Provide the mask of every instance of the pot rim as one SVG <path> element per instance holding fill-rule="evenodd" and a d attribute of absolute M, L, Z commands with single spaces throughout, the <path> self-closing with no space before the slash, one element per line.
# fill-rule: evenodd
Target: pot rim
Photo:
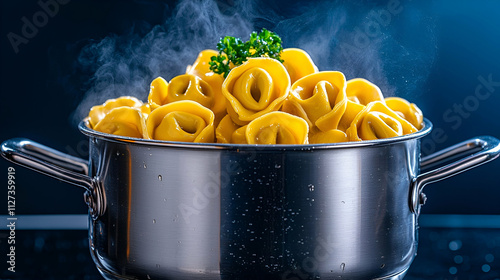
<path fill-rule="evenodd" d="M 422 129 L 414 133 L 401 136 L 383 139 L 336 143 L 314 144 L 298 144 L 288 145 L 280 144 L 270 145 L 248 144 L 205 143 L 180 142 L 135 138 L 104 133 L 94 130 L 89 127 L 89 122 L 85 119 L 80 122 L 78 126 L 79 130 L 87 136 L 97 138 L 108 141 L 153 146 L 173 147 L 182 148 L 214 149 L 217 150 L 223 149 L 238 150 L 257 150 L 261 151 L 282 150 L 304 150 L 327 149 L 354 148 L 372 146 L 379 146 L 392 144 L 420 138 L 430 133 L 433 127 L 432 123 L 428 119 L 424 118 L 424 124 Z"/>

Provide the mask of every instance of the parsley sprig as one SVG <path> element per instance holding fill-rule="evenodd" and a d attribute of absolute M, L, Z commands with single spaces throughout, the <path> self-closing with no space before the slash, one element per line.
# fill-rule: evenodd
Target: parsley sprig
<path fill-rule="evenodd" d="M 227 36 L 221 39 L 217 45 L 217 49 L 219 50 L 219 55 L 211 57 L 210 66 L 210 70 L 218 74 L 223 74 L 225 79 L 233 67 L 243 64 L 249 57 L 268 57 L 276 59 L 283 63 L 283 60 L 279 57 L 283 49 L 281 38 L 273 32 L 269 31 L 266 29 L 262 29 L 262 31 L 258 33 L 254 31 L 251 33 L 249 41 L 243 42 L 240 38 L 236 38 L 231 36 Z"/>

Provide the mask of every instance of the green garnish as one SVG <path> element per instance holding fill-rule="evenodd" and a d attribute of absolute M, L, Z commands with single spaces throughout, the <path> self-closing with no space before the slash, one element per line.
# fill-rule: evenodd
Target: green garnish
<path fill-rule="evenodd" d="M 251 33 L 249 41 L 243 42 L 240 38 L 236 38 L 231 36 L 227 36 L 221 39 L 217 45 L 217 49 L 219 50 L 219 55 L 211 57 L 210 66 L 210 70 L 217 74 L 223 74 L 225 79 L 231 70 L 230 64 L 232 66 L 237 66 L 243 64 L 249 57 L 269 57 L 282 62 L 284 61 L 279 57 L 283 49 L 281 38 L 273 32 L 269 31 L 266 29 L 262 29 L 261 33 L 253 32 Z"/>

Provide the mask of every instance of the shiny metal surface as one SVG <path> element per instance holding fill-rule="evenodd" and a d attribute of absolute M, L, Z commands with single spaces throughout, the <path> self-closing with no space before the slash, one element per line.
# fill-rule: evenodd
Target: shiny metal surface
<path fill-rule="evenodd" d="M 425 195 L 422 193 L 423 189 L 427 184 L 439 181 L 450 177 L 493 160 L 497 158 L 500 154 L 500 141 L 494 137 L 488 136 L 481 136 L 457 144 L 436 153 L 422 160 L 422 164 L 434 164 L 447 161 L 452 158 L 466 154 L 467 156 L 454 162 L 425 173 L 421 174 L 414 179 L 410 188 L 412 195 L 410 199 L 410 210 L 418 214 L 420 205 L 425 203 Z"/>
<path fill-rule="evenodd" d="M 87 192 L 93 188 L 91 179 L 85 175 L 88 171 L 88 162 L 83 160 L 60 152 L 32 141 L 24 138 L 15 138 L 4 141 L 1 146 L 1 153 L 4 158 L 20 165 L 66 182 L 84 188 Z"/>
<path fill-rule="evenodd" d="M 33 155 L 27 156 L 16 150 L 16 139 L 2 143 L 2 155 L 8 159 L 52 176 L 64 178 L 74 176 L 69 182 L 83 185 L 89 189 L 87 197 L 91 210 L 89 236 L 92 257 L 103 276 L 108 279 L 335 279 L 402 279 L 415 256 L 417 244 L 417 215 L 411 211 L 414 181 L 425 183 L 466 169 L 437 169 L 429 173 L 433 179 L 420 174 L 420 138 L 430 131 L 432 125 L 426 119 L 426 128 L 415 135 L 380 141 L 326 145 L 266 146 L 169 143 L 108 136 L 80 127 L 90 139 L 90 156 L 88 177 L 84 170 L 61 172 L 53 160 L 45 162 Z M 490 152 L 498 154 L 498 140 L 491 138 L 479 138 L 489 146 L 496 145 Z M 481 157 L 469 163 L 477 165 L 494 157 Z"/>
<path fill-rule="evenodd" d="M 409 210 L 407 202 L 412 174 L 418 173 L 418 140 L 410 140 L 375 148 L 337 149 L 312 150 L 306 148 L 292 151 L 268 150 L 209 149 L 169 148 L 128 143 L 120 143 L 98 139 L 92 141 L 90 175 L 101 178 L 107 202 L 106 212 L 94 222 L 92 236 L 95 256 L 109 273 L 155 279 L 290 279 L 300 274 L 305 279 L 317 277 L 330 278 L 342 276 L 346 278 L 372 279 L 391 275 L 403 271 L 410 265 L 416 250 L 415 216 Z"/>

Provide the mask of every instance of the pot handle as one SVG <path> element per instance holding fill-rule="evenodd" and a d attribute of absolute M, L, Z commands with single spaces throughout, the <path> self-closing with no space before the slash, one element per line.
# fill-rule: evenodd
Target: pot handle
<path fill-rule="evenodd" d="M 68 183 L 81 187 L 86 190 L 84 197 L 85 201 L 89 207 L 91 216 L 95 218 L 101 214 L 103 206 L 102 197 L 99 190 L 98 178 L 92 178 L 88 176 L 88 162 L 80 158 L 74 157 L 58 151 L 25 138 L 13 138 L 3 142 L 0 147 L 2 157 L 14 163 Z"/>
<path fill-rule="evenodd" d="M 500 154 L 500 140 L 490 136 L 480 136 L 457 144 L 425 157 L 421 161 L 421 166 L 429 165 L 433 166 L 443 162 L 449 161 L 457 157 L 463 157 L 446 165 L 421 174 L 412 181 L 410 188 L 410 210 L 414 213 L 418 214 L 420 210 L 420 206 L 424 204 L 426 199 L 425 194 L 421 192 L 427 184 L 436 182 L 450 177 L 496 159 Z"/>

